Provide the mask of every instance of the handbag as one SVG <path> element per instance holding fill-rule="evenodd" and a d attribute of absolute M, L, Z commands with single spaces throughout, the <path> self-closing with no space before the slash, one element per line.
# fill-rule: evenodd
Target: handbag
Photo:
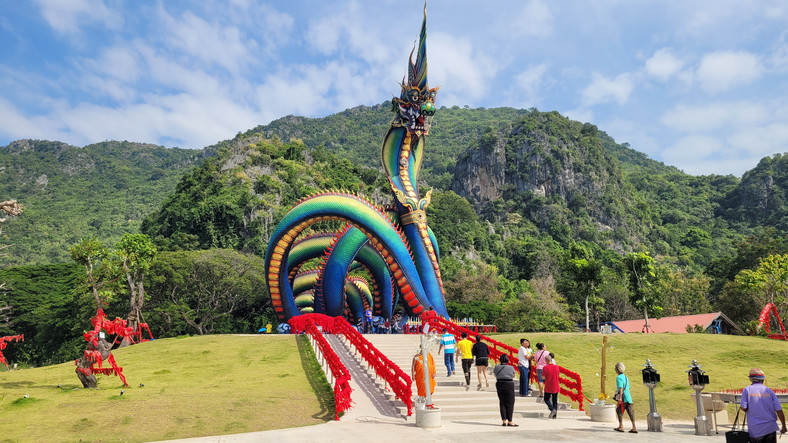
<path fill-rule="evenodd" d="M 731 431 L 727 431 L 725 434 L 726 442 L 729 443 L 744 443 L 749 442 L 749 432 L 743 430 L 745 426 L 746 422 L 746 411 L 744 414 L 744 418 L 741 426 L 741 430 L 736 430 L 736 425 L 737 427 L 739 413 L 741 410 L 740 408 L 737 412 Z"/>

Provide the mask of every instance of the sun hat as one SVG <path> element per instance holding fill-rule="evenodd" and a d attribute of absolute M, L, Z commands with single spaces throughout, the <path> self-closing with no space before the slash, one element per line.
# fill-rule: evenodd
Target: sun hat
<path fill-rule="evenodd" d="M 757 367 L 755 368 L 750 369 L 748 377 L 752 380 L 755 381 L 762 381 L 765 379 L 765 375 L 763 370 Z"/>

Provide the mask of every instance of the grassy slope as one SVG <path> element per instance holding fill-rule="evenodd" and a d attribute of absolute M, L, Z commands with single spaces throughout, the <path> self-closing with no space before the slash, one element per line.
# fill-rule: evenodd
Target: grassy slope
<path fill-rule="evenodd" d="M 72 389 L 80 385 L 70 364 L 0 373 L 0 441 L 75 441 L 140 441 L 235 433 L 316 424 L 332 419 L 331 393 L 307 345 L 291 336 L 210 336 L 159 340 L 114 352 L 132 386 L 120 397 L 121 384 L 117 378 L 100 376 L 99 391 Z M 705 390 L 746 387 L 748 368 L 756 365 L 764 368 L 770 387 L 788 387 L 788 343 L 760 338 L 695 334 L 611 335 L 609 342 L 607 392 L 612 393 L 614 386 L 613 366 L 617 360 L 627 364 L 638 417 L 642 419 L 648 411 L 648 392 L 640 381 L 639 369 L 648 357 L 662 374 L 662 383 L 655 391 L 658 410 L 666 418 L 690 422 L 695 413 L 684 371 L 694 357 L 710 375 L 711 385 Z M 599 377 L 601 336 L 597 334 L 527 334 L 498 334 L 497 339 L 515 346 L 521 336 L 535 342 L 545 342 L 560 364 L 580 374 L 588 397 L 595 398 L 599 392 Z"/>
<path fill-rule="evenodd" d="M 157 340 L 112 352 L 131 386 L 121 397 L 122 384 L 116 376 L 99 376 L 99 390 L 73 389 L 81 386 L 74 372 L 74 363 L 0 373 L 0 441 L 145 441 L 257 431 L 322 423 L 333 418 L 333 400 L 332 393 L 308 346 L 294 336 L 211 336 Z"/>
<path fill-rule="evenodd" d="M 661 384 L 654 390 L 658 412 L 666 418 L 689 421 L 695 416 L 695 402 L 688 397 L 692 391 L 688 384 L 686 370 L 694 358 L 710 376 L 710 384 L 703 392 L 746 387 L 749 383 L 747 376 L 750 367 L 760 366 L 767 374 L 767 385 L 774 388 L 788 388 L 788 342 L 752 337 L 700 334 L 616 334 L 609 336 L 607 359 L 607 372 L 606 393 L 611 397 L 615 389 L 615 362 L 622 361 L 626 366 L 637 416 L 643 419 L 648 412 L 648 389 L 643 385 L 640 371 L 648 357 L 661 375 Z M 519 346 L 519 338 L 528 338 L 534 347 L 538 341 L 545 343 L 548 350 L 554 353 L 559 364 L 579 374 L 583 380 L 584 394 L 594 400 L 600 393 L 600 380 L 602 335 L 598 334 L 525 333 L 521 334 L 502 334 L 494 338 L 512 346 Z"/>

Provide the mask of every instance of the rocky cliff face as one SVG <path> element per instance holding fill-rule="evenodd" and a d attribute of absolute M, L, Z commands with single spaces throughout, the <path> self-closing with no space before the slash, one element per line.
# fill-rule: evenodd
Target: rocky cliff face
<path fill-rule="evenodd" d="M 489 131 L 482 136 L 477 145 L 473 146 L 458 159 L 452 184 L 452 190 L 470 201 L 479 213 L 491 214 L 496 205 L 507 212 L 517 212 L 545 231 L 554 230 L 556 224 L 570 224 L 574 233 L 591 227 L 600 233 L 619 229 L 618 237 L 626 243 L 636 242 L 634 225 L 624 209 L 630 205 L 631 195 L 624 185 L 619 171 L 599 140 L 595 126 L 571 121 L 557 113 L 533 112 L 511 128 L 499 132 Z"/>
<path fill-rule="evenodd" d="M 776 154 L 770 157 L 763 158 L 755 168 L 745 173 L 741 181 L 721 202 L 717 214 L 733 221 L 745 221 L 753 224 L 771 226 L 781 229 L 788 229 L 788 154 Z"/>
<path fill-rule="evenodd" d="M 478 212 L 490 202 L 502 197 L 502 190 L 506 182 L 506 152 L 505 139 L 501 137 L 495 137 L 487 136 L 482 144 L 468 150 L 458 161 L 455 167 L 455 172 L 452 184 L 452 190 L 470 201 Z"/>

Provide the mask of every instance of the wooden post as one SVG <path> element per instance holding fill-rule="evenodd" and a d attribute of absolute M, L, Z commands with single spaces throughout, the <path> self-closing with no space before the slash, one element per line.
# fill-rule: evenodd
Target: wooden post
<path fill-rule="evenodd" d="M 600 392 L 602 396 L 605 396 L 606 374 L 606 357 L 607 343 L 608 339 L 607 335 L 603 335 L 602 352 L 601 351 L 602 357 L 602 361 L 600 377 L 601 379 L 601 387 Z"/>

